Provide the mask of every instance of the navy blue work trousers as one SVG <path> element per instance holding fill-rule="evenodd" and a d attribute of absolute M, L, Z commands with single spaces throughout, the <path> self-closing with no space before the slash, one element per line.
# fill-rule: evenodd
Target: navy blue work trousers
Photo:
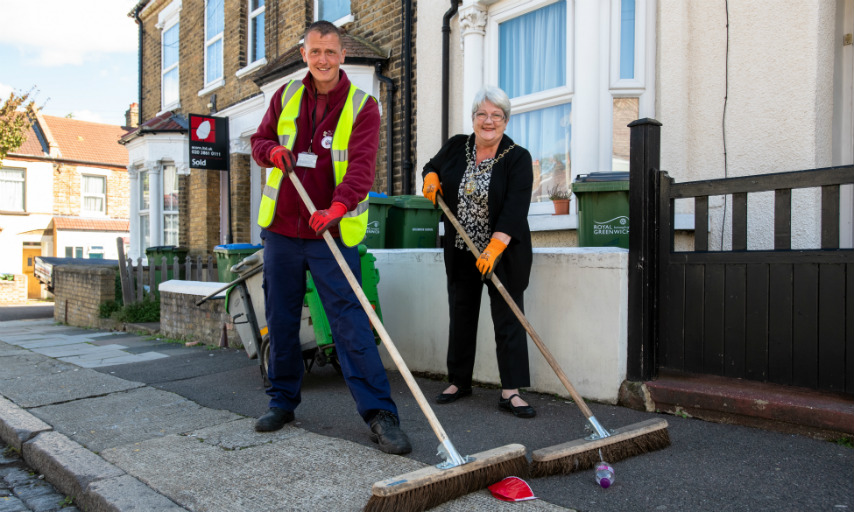
<path fill-rule="evenodd" d="M 301 402 L 301 387 L 304 370 L 299 338 L 301 315 L 306 289 L 306 270 L 310 271 L 329 322 L 341 370 L 361 416 L 367 422 L 380 410 L 387 410 L 397 415 L 397 408 L 391 397 L 390 385 L 379 355 L 370 322 L 359 301 L 325 241 L 286 237 L 264 229 L 261 236 L 265 239 L 263 276 L 266 316 L 271 341 L 268 374 L 271 385 L 266 391 L 270 398 L 269 406 L 293 411 Z M 361 273 L 358 249 L 348 247 L 336 239 L 339 248 L 353 273 L 361 282 Z"/>

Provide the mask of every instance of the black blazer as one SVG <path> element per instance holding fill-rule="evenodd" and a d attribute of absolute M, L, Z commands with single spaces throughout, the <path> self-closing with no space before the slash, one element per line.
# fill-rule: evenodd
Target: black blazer
<path fill-rule="evenodd" d="M 533 181 L 532 158 L 526 149 L 517 145 L 492 167 L 488 194 L 489 228 L 491 232 L 504 232 L 512 238 L 496 268 L 495 273 L 510 293 L 518 293 L 527 288 L 532 262 L 532 242 L 527 217 L 531 199 Z M 425 166 L 422 175 L 434 172 L 438 174 L 443 192 L 443 198 L 451 211 L 456 216 L 459 202 L 458 191 L 467 165 L 465 151 L 467 139 L 470 148 L 474 148 L 474 134 L 468 135 L 461 134 L 451 138 Z M 445 218 L 444 254 L 446 267 L 449 271 L 453 265 L 453 252 L 456 228 Z M 498 146 L 496 157 L 514 143 L 509 136 L 504 135 Z"/>

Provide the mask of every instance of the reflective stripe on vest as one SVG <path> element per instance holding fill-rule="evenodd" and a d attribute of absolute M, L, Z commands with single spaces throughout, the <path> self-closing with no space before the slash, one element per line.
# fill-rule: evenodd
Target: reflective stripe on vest
<path fill-rule="evenodd" d="M 348 147 L 354 121 L 364 105 L 371 96 L 351 84 L 343 109 L 336 126 L 330 150 L 336 186 L 342 182 L 346 173 L 348 164 Z M 296 121 L 300 110 L 302 94 L 305 88 L 301 82 L 291 81 L 282 94 L 283 109 L 279 119 L 277 130 L 280 144 L 292 150 L 296 137 Z M 351 247 L 355 246 L 363 240 L 366 233 L 368 217 L 368 196 L 359 202 L 355 209 L 346 213 L 339 224 L 339 230 L 342 242 Z M 258 224 L 266 229 L 273 221 L 279 189 L 284 173 L 275 167 L 269 175 L 262 197 L 258 220 Z"/>
<path fill-rule="evenodd" d="M 296 120 L 299 114 L 304 87 L 299 81 L 291 81 L 286 88 L 282 95 L 282 111 L 278 123 L 279 144 L 292 150 L 296 139 Z M 283 171 L 274 167 L 270 171 L 262 194 L 257 222 L 263 228 L 268 228 L 272 223 L 275 216 L 276 206 L 279 191 L 284 175 Z"/>

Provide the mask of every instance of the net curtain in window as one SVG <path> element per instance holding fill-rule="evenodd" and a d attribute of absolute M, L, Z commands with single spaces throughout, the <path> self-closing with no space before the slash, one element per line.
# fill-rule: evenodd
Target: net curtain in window
<path fill-rule="evenodd" d="M 566 2 L 561 1 L 499 24 L 499 86 L 512 98 L 518 97 L 566 85 Z"/>

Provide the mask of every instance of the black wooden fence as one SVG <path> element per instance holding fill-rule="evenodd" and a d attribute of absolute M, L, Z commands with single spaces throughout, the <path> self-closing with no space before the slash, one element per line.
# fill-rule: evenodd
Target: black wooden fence
<path fill-rule="evenodd" d="M 677 183 L 659 168 L 660 123 L 648 118 L 631 123 L 629 298 L 629 379 L 650 380 L 661 370 L 726 376 L 854 394 L 854 250 L 839 248 L 840 185 L 854 183 L 854 166 L 839 167 L 683 183 Z M 792 189 L 821 188 L 821 248 L 812 250 L 792 250 Z M 748 195 L 773 191 L 774 250 L 748 250 Z M 708 251 L 709 196 L 725 196 L 731 205 L 731 250 Z M 678 199 L 694 201 L 694 251 L 674 251 L 674 202 Z"/>

